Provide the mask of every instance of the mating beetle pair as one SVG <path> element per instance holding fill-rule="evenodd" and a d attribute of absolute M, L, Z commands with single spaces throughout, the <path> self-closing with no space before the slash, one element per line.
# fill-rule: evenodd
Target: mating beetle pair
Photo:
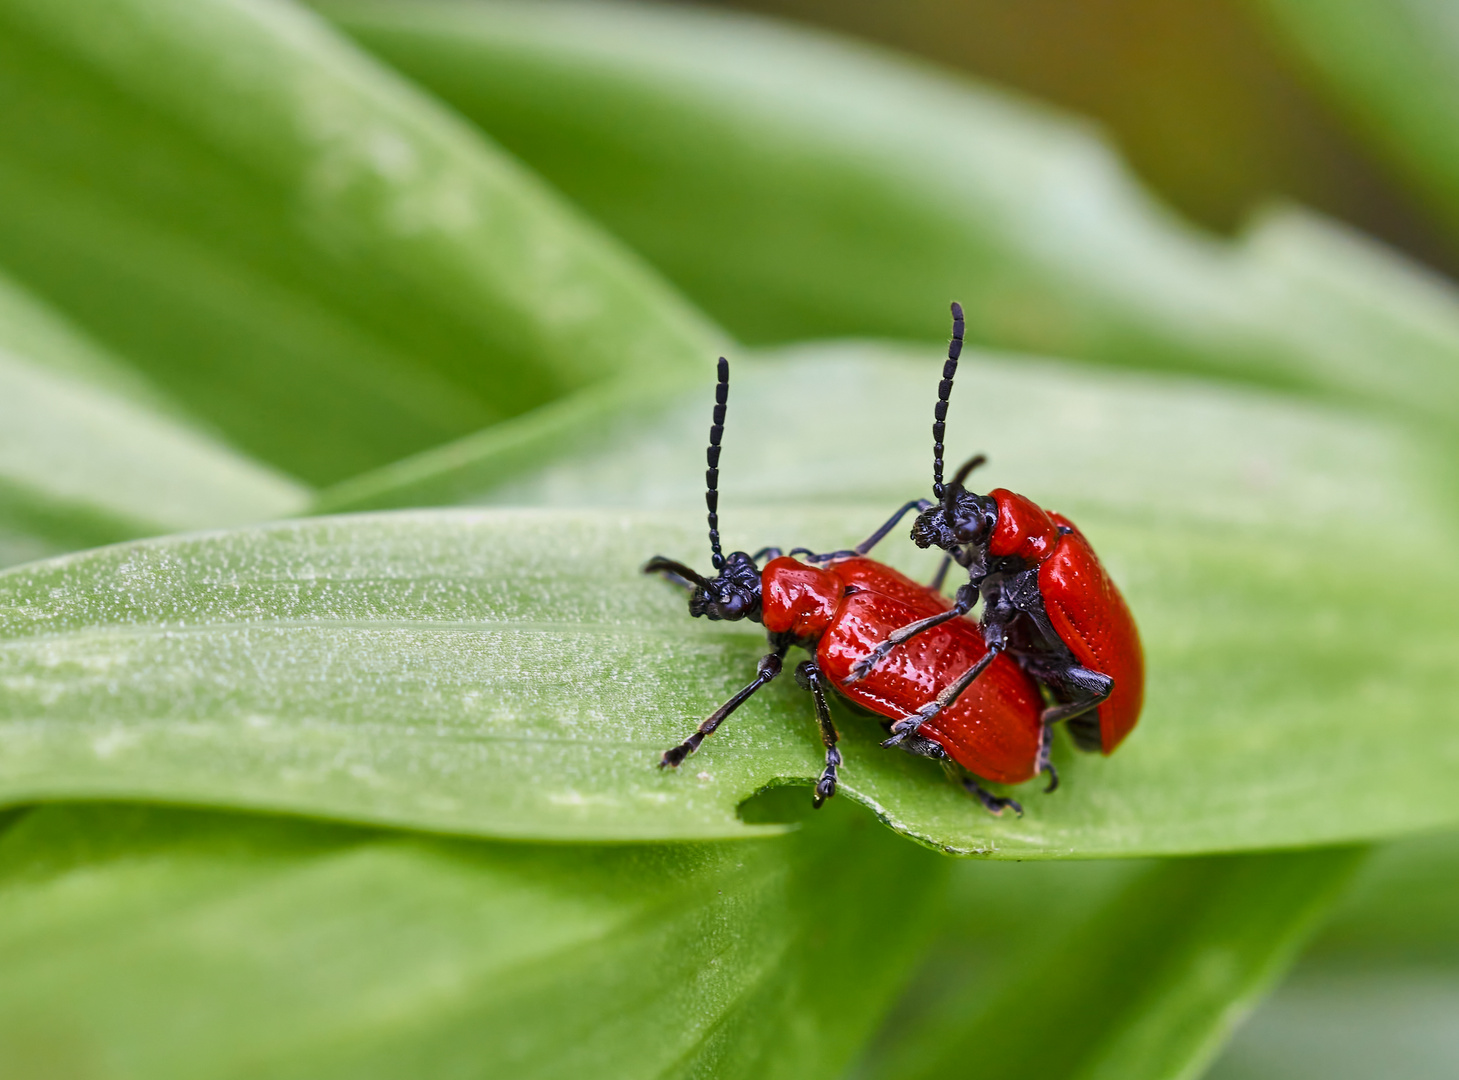
<path fill-rule="evenodd" d="M 813 654 L 795 670 L 797 682 L 812 693 L 826 753 L 825 769 L 814 791 L 817 808 L 835 793 L 841 761 L 825 689 L 888 721 L 889 737 L 883 745 L 961 765 L 963 786 L 995 815 L 1019 803 L 987 792 L 976 778 L 1011 784 L 1048 772 L 1050 792 L 1059 781 L 1049 757 L 1051 725 L 1065 722 L 1078 748 L 1110 754 L 1135 725 L 1142 705 L 1144 676 L 1140 639 L 1129 609 L 1080 531 L 1065 518 L 1003 488 L 980 495 L 965 489 L 966 478 L 985 458 L 973 457 L 943 484 L 945 420 L 964 333 L 963 309 L 953 303 L 953 331 L 934 414 L 933 500 L 911 500 L 854 550 L 817 554 L 805 549 L 723 553 L 717 527 L 718 467 L 728 396 L 728 362 L 720 358 L 706 474 L 709 533 L 715 577 L 707 578 L 681 563 L 656 555 L 643 571 L 668 573 L 690 587 L 689 613 L 715 620 L 751 619 L 765 625 L 772 650 L 760 660 L 756 678 L 709 716 L 687 740 L 663 754 L 661 766 L 678 766 L 740 705 L 779 674 L 791 645 Z M 926 587 L 865 556 L 912 510 L 919 511 L 910 534 L 917 546 L 946 552 L 940 571 Z M 951 602 L 941 594 L 943 579 L 954 561 L 970 575 Z M 966 617 L 981 596 L 984 608 L 977 624 Z"/>

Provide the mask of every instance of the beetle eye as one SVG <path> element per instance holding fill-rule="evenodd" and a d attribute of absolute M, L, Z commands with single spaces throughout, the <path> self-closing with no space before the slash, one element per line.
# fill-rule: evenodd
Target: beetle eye
<path fill-rule="evenodd" d="M 735 620 L 743 617 L 748 604 L 748 598 L 738 590 L 728 590 L 720 596 L 718 605 L 722 619 Z"/>

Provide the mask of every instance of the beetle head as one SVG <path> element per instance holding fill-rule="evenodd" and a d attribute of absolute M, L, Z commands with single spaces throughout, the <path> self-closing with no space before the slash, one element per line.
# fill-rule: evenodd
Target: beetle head
<path fill-rule="evenodd" d="M 762 610 L 761 575 L 752 556 L 742 551 L 723 555 L 718 528 L 717 504 L 718 496 L 718 469 L 728 396 L 729 369 L 727 360 L 722 356 L 718 361 L 718 378 L 707 453 L 706 502 L 712 565 L 717 576 L 707 578 L 681 563 L 657 555 L 642 568 L 645 573 L 660 572 L 668 573 L 691 588 L 688 604 L 691 617 L 705 616 L 713 621 L 736 621 L 747 618 L 759 623 Z"/>
<path fill-rule="evenodd" d="M 689 611 L 693 617 L 705 616 L 713 621 L 736 621 L 747 618 L 757 622 L 761 620 L 761 574 L 750 555 L 744 552 L 732 552 L 726 557 L 718 575 L 712 579 L 700 578 L 689 597 Z"/>
<path fill-rule="evenodd" d="M 919 548 L 935 547 L 948 552 L 954 548 L 979 549 L 987 545 L 997 520 L 997 505 L 995 499 L 970 492 L 960 486 L 949 488 L 943 501 L 920 513 L 912 525 L 911 537 Z"/>

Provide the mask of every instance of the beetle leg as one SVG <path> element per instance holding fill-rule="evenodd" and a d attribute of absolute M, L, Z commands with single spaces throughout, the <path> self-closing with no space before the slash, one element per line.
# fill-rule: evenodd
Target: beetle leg
<path fill-rule="evenodd" d="M 927 587 L 932 593 L 940 593 L 942 589 L 947 574 L 953 562 L 953 557 L 950 553 L 945 555 L 938 570 Z"/>
<path fill-rule="evenodd" d="M 817 718 L 823 743 L 826 749 L 826 763 L 824 771 L 816 786 L 812 806 L 818 810 L 836 791 L 838 780 L 838 768 L 842 762 L 840 753 L 836 746 L 838 735 L 831 718 L 818 667 L 813 661 L 807 660 L 798 665 L 795 672 L 797 683 L 813 694 Z"/>
<path fill-rule="evenodd" d="M 903 718 L 892 725 L 892 737 L 882 743 L 883 747 L 895 746 L 908 736 L 916 734 L 920 727 L 954 702 L 993 661 L 1002 651 L 1001 647 L 992 648 L 961 676 L 946 688 L 935 700 L 909 716 Z"/>
<path fill-rule="evenodd" d="M 1050 781 L 1045 789 L 1046 794 L 1054 792 L 1059 787 L 1059 776 L 1056 768 L 1051 761 L 1052 737 L 1052 725 L 1046 722 L 1041 726 L 1040 741 L 1036 761 L 1036 775 L 1048 772 Z"/>
<path fill-rule="evenodd" d="M 1020 803 L 1011 798 L 994 796 L 980 785 L 975 778 L 968 774 L 964 774 L 959 779 L 963 787 L 981 803 L 985 809 L 995 816 L 1001 816 L 1005 809 L 1011 808 L 1019 818 L 1023 816 L 1023 809 Z"/>
<path fill-rule="evenodd" d="M 864 556 L 894 528 L 910 510 L 916 509 L 921 512 L 935 505 L 926 499 L 919 499 L 910 501 L 902 506 L 877 530 L 854 548 L 854 554 Z"/>
<path fill-rule="evenodd" d="M 777 645 L 775 650 L 763 657 L 759 662 L 756 679 L 734 695 L 699 725 L 698 729 L 682 743 L 663 753 L 659 767 L 677 767 L 702 744 L 705 738 L 713 733 L 721 723 L 760 688 L 780 674 L 783 659 L 789 645 Z"/>
<path fill-rule="evenodd" d="M 853 665 L 846 683 L 855 683 L 866 677 L 874 666 L 887 656 L 892 649 L 908 640 L 917 634 L 967 614 L 977 601 L 978 593 L 972 586 L 964 585 L 959 588 L 954 606 L 945 612 L 904 626 L 894 631 L 882 642 Z"/>
<path fill-rule="evenodd" d="M 1051 675 L 1050 680 L 1060 690 L 1070 695 L 1074 699 L 1069 702 L 1049 707 L 1042 714 L 1041 719 L 1046 727 L 1055 723 L 1075 719 L 1096 709 L 1108 699 L 1114 688 L 1114 680 L 1107 675 L 1075 664 L 1064 670 Z"/>
<path fill-rule="evenodd" d="M 796 548 L 791 550 L 790 555 L 803 554 L 808 562 L 819 564 L 841 559 L 864 556 L 894 528 L 910 510 L 916 509 L 920 512 L 935 505 L 924 499 L 910 501 L 901 507 L 878 529 L 853 549 L 847 549 L 826 553 L 815 553 L 807 548 Z"/>

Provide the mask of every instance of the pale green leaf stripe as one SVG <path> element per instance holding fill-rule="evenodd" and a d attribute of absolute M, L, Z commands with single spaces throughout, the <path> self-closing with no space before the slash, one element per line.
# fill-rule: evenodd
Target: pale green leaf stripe
<path fill-rule="evenodd" d="M 1366 1080 L 1375 1076 L 1400 1076 L 1408 1080 L 1439 1080 L 1452 1074 L 1457 1045 L 1453 1018 L 1459 1005 L 1459 833 L 1406 839 L 1382 846 L 1374 853 L 1325 928 L 1289 978 L 1242 1029 L 1209 1075 L 1214 1080 Z"/>
<path fill-rule="evenodd" d="M 248 452 L 308 481 L 335 481 L 529 410 L 569 391 L 628 372 L 655 372 L 712 359 L 720 334 L 633 255 L 569 209 L 550 190 L 470 127 L 346 41 L 315 16 L 281 0 L 127 0 L 65 4 L 9 0 L 0 4 L 0 93 L 8 103 L 0 141 L 0 242 L 5 267 Z"/>
<path fill-rule="evenodd" d="M 286 477 L 236 453 L 186 420 L 176 407 L 33 298 L 0 277 L 0 565 L 107 542 L 178 531 L 239 524 L 296 514 L 308 502 L 308 491 Z"/>
<path fill-rule="evenodd" d="M 1066 362 L 965 349 L 945 433 L 949 458 L 959 461 L 981 451 L 990 456 L 981 483 L 1012 488 L 1082 518 L 1090 512 L 1160 528 L 1168 518 L 1223 529 L 1244 525 L 1291 537 L 1291 554 L 1296 557 L 1329 532 L 1356 539 L 1356 521 L 1403 521 L 1406 534 L 1445 549 L 1456 521 L 1451 443 L 1418 425 L 1188 378 L 1104 371 Z M 914 346 L 842 341 L 807 344 L 734 357 L 720 480 L 727 522 L 745 505 L 877 504 L 884 512 L 930 489 L 931 411 L 946 345 Z M 590 432 L 592 441 L 563 457 L 535 462 L 490 433 L 421 455 L 323 493 L 328 509 L 386 508 L 442 502 L 677 510 L 703 505 L 703 454 L 714 393 L 708 370 L 673 399 L 620 403 L 621 413 L 590 414 L 587 402 L 561 402 L 564 419 Z M 902 532 L 876 554 L 893 558 L 908 547 Z M 776 531 L 788 546 L 805 541 Z"/>
<path fill-rule="evenodd" d="M 1459 413 L 1459 300 L 1390 251 L 1314 218 L 1266 217 L 1237 245 L 1200 234 L 1151 201 L 1103 143 L 1081 124 L 845 39 L 725 12 L 602 2 L 464 3 L 327 0 L 322 9 L 377 53 L 461 110 L 643 253 L 742 339 L 759 342 L 849 334 L 932 338 L 952 297 L 966 304 L 972 341 L 1127 366 L 1170 367 L 1306 387 L 1454 419 Z"/>
<path fill-rule="evenodd" d="M 471 844 L 292 821 L 102 805 L 35 810 L 0 837 L 0 1068 L 7 1077 L 85 1076 L 98 1078 L 507 1076 L 515 1078 L 831 1078 L 838 1075 L 919 955 L 930 930 L 886 917 L 901 904 L 924 906 L 946 863 L 889 835 L 866 815 L 834 807 L 801 833 L 758 844 L 582 847 Z"/>
<path fill-rule="evenodd" d="M 1020 1080 L 1055 1076 L 1085 1080 L 1172 1080 L 1199 1077 L 1234 1029 L 1288 967 L 1364 854 L 1360 848 L 1166 861 L 1147 869 L 1083 918 L 1024 927 L 1005 966 L 976 975 L 968 971 L 948 994 L 925 996 L 903 1029 L 903 1037 L 856 1074 L 856 1080 L 917 1080 L 955 1075 L 971 1061 L 982 1074 Z M 1033 904 L 1028 922 L 1047 911 L 1047 901 Z M 992 993 L 982 980 L 989 977 L 1003 980 Z"/>
<path fill-rule="evenodd" d="M 678 590 L 636 572 L 654 550 L 691 556 L 703 544 L 698 517 L 517 511 L 438 511 L 322 519 L 104 549 L 0 574 L 0 797 L 9 802 L 105 795 L 266 808 L 487 835 L 571 839 L 741 836 L 737 805 L 761 788 L 818 775 L 821 755 L 808 703 L 789 679 L 769 688 L 677 773 L 657 770 L 656 757 L 748 678 L 764 643 L 754 629 L 689 621 Z M 1351 586 L 1352 567 L 1367 555 L 1365 543 L 1318 536 L 1301 552 L 1266 529 L 1168 523 L 1160 530 L 1090 514 L 1082 520 L 1126 589 L 1145 635 L 1150 675 L 1145 721 L 1112 759 L 1079 757 L 1061 742 L 1055 756 L 1066 782 L 1056 797 L 1026 792 L 1027 817 L 997 821 L 974 808 L 933 763 L 876 748 L 882 731 L 870 721 L 840 714 L 847 760 L 843 796 L 868 803 L 896 828 L 948 850 L 1015 857 L 1171 853 L 1298 845 L 1381 836 L 1459 822 L 1459 794 L 1451 781 L 1459 740 L 1443 723 L 1457 642 L 1451 614 L 1459 591 L 1449 579 L 1390 583 L 1381 605 Z M 851 541 L 878 512 L 867 508 L 736 514 L 729 542 L 797 538 Z"/>
<path fill-rule="evenodd" d="M 1250 6 L 1266 19 L 1276 40 L 1353 125 L 1359 135 L 1427 200 L 1455 237 L 1459 237 L 1459 38 L 1459 20 L 1452 5 L 1440 0 L 1248 0 Z"/>

